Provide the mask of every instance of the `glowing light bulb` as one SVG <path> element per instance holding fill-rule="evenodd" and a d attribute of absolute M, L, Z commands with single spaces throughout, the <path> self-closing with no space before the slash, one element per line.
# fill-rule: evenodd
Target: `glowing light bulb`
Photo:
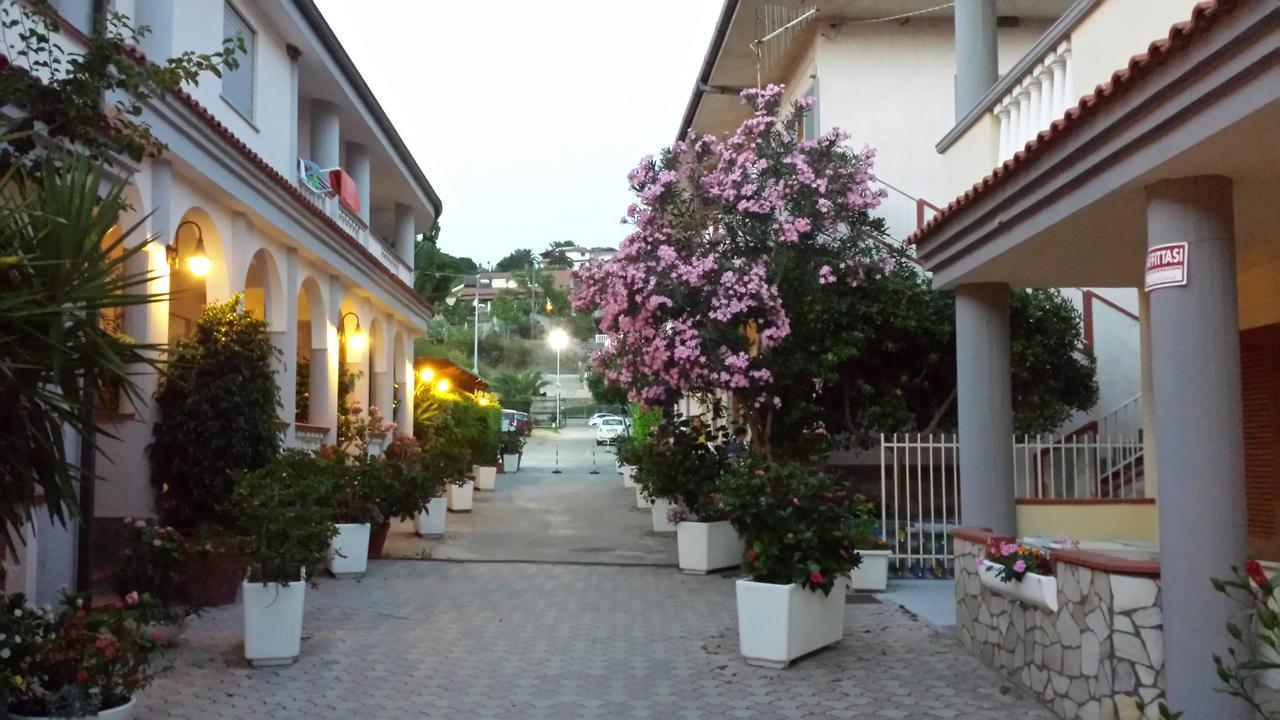
<path fill-rule="evenodd" d="M 435 374 L 432 368 L 428 367 L 423 367 L 419 372 L 419 377 L 423 383 L 430 383 L 434 380 Z"/>
<path fill-rule="evenodd" d="M 437 382 L 436 387 L 436 391 L 439 393 L 447 393 L 450 389 L 451 385 L 448 379 L 442 379 Z"/>
<path fill-rule="evenodd" d="M 346 337 L 348 348 L 362 353 L 368 346 L 368 335 L 359 329 Z"/>
<path fill-rule="evenodd" d="M 203 277 L 209 273 L 212 267 L 212 260 L 202 253 L 191 256 L 187 261 L 187 267 L 190 272 L 197 277 Z"/>

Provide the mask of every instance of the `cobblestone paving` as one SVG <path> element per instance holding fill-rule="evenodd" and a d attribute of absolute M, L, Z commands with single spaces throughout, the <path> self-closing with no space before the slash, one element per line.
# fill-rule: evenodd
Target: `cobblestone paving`
<path fill-rule="evenodd" d="M 241 658 L 242 611 L 238 605 L 211 611 L 193 623 L 179 648 L 168 657 L 173 667 L 145 692 L 138 715 L 140 719 L 289 718 L 589 719 L 666 718 L 685 720 L 752 718 L 1047 718 L 1052 716 L 961 650 L 955 641 L 898 608 L 875 603 L 847 605 L 845 641 L 781 671 L 749 667 L 738 656 L 732 579 L 714 576 L 694 577 L 664 568 L 529 564 L 400 561 L 374 561 L 364 580 L 328 580 L 308 593 L 302 657 L 286 668 L 249 669 Z"/>

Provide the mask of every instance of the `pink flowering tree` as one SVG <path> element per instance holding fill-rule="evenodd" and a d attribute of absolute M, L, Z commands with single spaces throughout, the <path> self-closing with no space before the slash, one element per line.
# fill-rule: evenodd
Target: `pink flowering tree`
<path fill-rule="evenodd" d="M 684 395 L 728 390 L 752 408 L 752 422 L 765 449 L 776 423 L 812 425 L 828 368 L 820 353 L 835 323 L 841 292 L 895 269 L 895 257 L 882 241 L 883 225 L 869 214 L 884 194 L 874 183 L 872 150 L 856 152 L 845 146 L 846 134 L 836 130 L 813 139 L 800 139 L 795 132 L 800 115 L 811 110 L 812 98 L 804 98 L 783 109 L 781 86 L 742 93 L 754 112 L 729 139 L 690 135 L 656 157 L 646 157 L 628 176 L 637 199 L 622 220 L 635 226 L 612 259 L 586 266 L 578 274 L 579 285 L 572 298 L 575 312 L 600 312 L 600 329 L 610 340 L 592 359 L 607 383 L 628 389 L 632 399 L 646 406 L 664 405 Z"/>

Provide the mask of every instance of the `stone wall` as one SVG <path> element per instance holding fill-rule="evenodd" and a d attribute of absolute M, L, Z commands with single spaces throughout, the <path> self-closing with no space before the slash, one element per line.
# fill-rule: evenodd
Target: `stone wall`
<path fill-rule="evenodd" d="M 981 586 L 976 565 L 985 544 L 956 536 L 954 546 L 956 558 L 956 633 L 962 645 L 987 665 L 1002 672 L 1041 698 L 1053 711 L 1065 717 L 1092 720 L 1156 718 L 1158 701 L 1163 698 L 1163 639 L 1159 577 L 1114 573 L 1059 561 L 1054 564 L 1058 586 L 1058 612 L 1049 612 L 993 592 Z"/>

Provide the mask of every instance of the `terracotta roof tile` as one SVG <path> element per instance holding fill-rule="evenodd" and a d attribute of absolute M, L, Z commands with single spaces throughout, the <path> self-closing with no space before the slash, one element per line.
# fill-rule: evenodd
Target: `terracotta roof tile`
<path fill-rule="evenodd" d="M 1076 105 L 1067 109 L 1063 117 L 1053 121 L 1048 129 L 1041 131 L 1020 150 L 950 203 L 908 238 L 908 244 L 916 244 L 951 220 L 974 200 L 1027 166 L 1043 153 L 1045 149 L 1069 134 L 1115 98 L 1125 93 L 1165 61 L 1169 53 L 1184 48 L 1196 37 L 1209 30 L 1218 20 L 1249 0 L 1210 0 L 1195 4 L 1190 20 L 1173 24 L 1167 37 L 1151 42 L 1146 52 L 1133 56 L 1126 67 L 1116 70 L 1108 82 L 1097 86 L 1093 93 L 1080 99 Z"/>

